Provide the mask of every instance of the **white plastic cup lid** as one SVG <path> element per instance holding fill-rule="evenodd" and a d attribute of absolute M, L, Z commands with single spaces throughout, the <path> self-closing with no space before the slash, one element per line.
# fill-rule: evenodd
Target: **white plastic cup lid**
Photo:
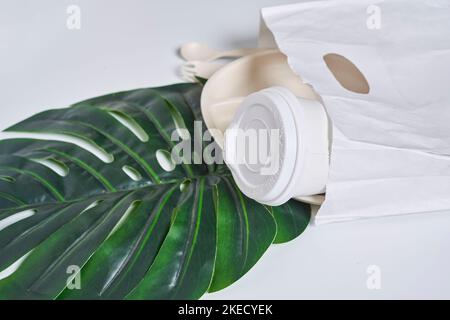
<path fill-rule="evenodd" d="M 291 180 L 293 175 L 300 143 L 292 108 L 280 90 L 287 90 L 283 88 L 273 87 L 250 95 L 243 101 L 226 133 L 225 148 L 225 158 L 241 191 L 247 196 L 265 204 L 282 203 L 290 199 L 289 195 L 285 193 L 287 182 Z"/>
<path fill-rule="evenodd" d="M 250 95 L 241 104 L 231 124 L 225 134 L 225 161 L 230 168 L 238 186 L 245 195 L 264 204 L 273 205 L 280 205 L 287 202 L 291 197 L 309 195 L 308 191 L 315 190 L 322 191 L 326 182 L 328 170 L 328 151 L 327 120 L 326 114 L 321 104 L 317 101 L 297 98 L 291 91 L 282 87 L 272 87 Z"/>

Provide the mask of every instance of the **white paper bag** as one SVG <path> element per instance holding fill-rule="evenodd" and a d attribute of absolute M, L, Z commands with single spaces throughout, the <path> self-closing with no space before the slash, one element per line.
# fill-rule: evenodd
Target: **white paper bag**
<path fill-rule="evenodd" d="M 264 22 L 273 34 L 277 45 L 288 56 L 291 67 L 320 94 L 333 123 L 331 167 L 325 202 L 316 217 L 316 223 L 321 223 L 371 217 L 425 212 L 450 211 L 450 1 L 446 0 L 344 0 L 340 1 L 318 1 L 265 9 L 262 12 Z M 362 72 L 369 85 L 369 94 L 355 93 L 344 88 L 328 68 L 324 58 L 328 54 L 337 54 L 349 60 Z"/>

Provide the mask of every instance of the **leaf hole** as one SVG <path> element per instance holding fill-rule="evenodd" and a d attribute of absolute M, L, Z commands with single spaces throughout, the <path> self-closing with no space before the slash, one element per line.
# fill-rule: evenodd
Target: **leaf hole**
<path fill-rule="evenodd" d="M 0 231 L 20 221 L 30 217 L 34 215 L 34 214 L 38 211 L 34 209 L 31 209 L 27 210 L 21 211 L 10 216 L 4 219 L 0 220 Z"/>
<path fill-rule="evenodd" d="M 126 165 L 122 167 L 122 169 L 131 179 L 135 181 L 139 181 L 142 179 L 142 175 L 139 172 L 139 171 L 132 167 L 127 165 Z"/>
<path fill-rule="evenodd" d="M 67 165 L 60 161 L 53 158 L 45 158 L 41 159 L 32 159 L 32 161 L 36 162 L 48 168 L 53 171 L 57 174 L 62 177 L 66 177 L 67 176 L 69 172 L 69 167 L 68 169 Z"/>
<path fill-rule="evenodd" d="M 8 176 L 0 175 L 0 180 L 10 183 L 14 183 L 16 181 L 15 178 Z"/>
<path fill-rule="evenodd" d="M 168 172 L 175 170 L 176 164 L 172 157 L 171 153 L 166 150 L 160 149 L 156 151 L 156 157 L 159 165 L 160 165 L 162 169 Z"/>
<path fill-rule="evenodd" d="M 0 139 L 24 138 L 25 139 L 36 139 L 48 141 L 57 141 L 69 143 L 74 144 L 83 149 L 89 152 L 105 163 L 112 163 L 114 160 L 114 156 L 110 154 L 103 149 L 94 142 L 83 137 L 72 134 L 50 133 L 37 133 L 15 132 L 1 132 Z"/>
<path fill-rule="evenodd" d="M 5 269 L 0 272 L 0 280 L 2 280 L 10 276 L 15 272 L 16 272 L 21 265 L 32 251 L 32 250 L 17 260 Z"/>
<path fill-rule="evenodd" d="M 133 118 L 122 112 L 115 110 L 107 110 L 108 114 L 112 116 L 114 118 L 133 133 L 141 142 L 147 142 L 149 139 L 148 135 L 145 131 Z"/>
<path fill-rule="evenodd" d="M 108 238 L 114 233 L 123 225 L 125 221 L 128 217 L 142 202 L 141 200 L 134 200 L 127 209 L 111 231 L 108 236 Z"/>
<path fill-rule="evenodd" d="M 166 100 L 166 105 L 174 122 L 175 127 L 179 137 L 183 140 L 186 140 L 190 138 L 190 135 L 186 125 L 182 116 L 179 112 L 170 102 Z"/>
<path fill-rule="evenodd" d="M 101 203 L 104 201 L 102 200 L 97 200 L 95 201 L 89 205 L 83 210 L 82 210 L 80 214 L 84 213 L 96 207 Z"/>
<path fill-rule="evenodd" d="M 188 179 L 184 181 L 180 184 L 180 188 L 179 186 L 181 192 L 185 192 L 189 186 L 192 182 L 192 181 Z"/>

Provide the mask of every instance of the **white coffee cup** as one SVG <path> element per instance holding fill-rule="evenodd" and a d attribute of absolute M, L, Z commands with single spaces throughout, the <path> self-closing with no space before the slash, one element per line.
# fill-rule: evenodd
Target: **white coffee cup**
<path fill-rule="evenodd" d="M 242 102 L 225 134 L 224 152 L 226 161 L 240 190 L 249 197 L 261 203 L 274 206 L 283 204 L 290 199 L 315 195 L 324 193 L 328 176 L 329 168 L 330 125 L 325 109 L 319 101 L 296 97 L 290 90 L 278 86 L 265 89 L 250 95 Z"/>

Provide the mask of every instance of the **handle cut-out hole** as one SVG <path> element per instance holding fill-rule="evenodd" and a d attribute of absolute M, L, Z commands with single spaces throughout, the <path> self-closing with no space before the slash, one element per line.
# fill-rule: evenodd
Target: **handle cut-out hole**
<path fill-rule="evenodd" d="M 339 83 L 343 87 L 349 91 L 361 94 L 368 94 L 370 90 L 369 84 L 365 77 L 359 69 L 349 60 L 343 56 L 335 53 L 329 53 L 331 54 L 326 54 L 323 58 L 328 68 Z"/>

